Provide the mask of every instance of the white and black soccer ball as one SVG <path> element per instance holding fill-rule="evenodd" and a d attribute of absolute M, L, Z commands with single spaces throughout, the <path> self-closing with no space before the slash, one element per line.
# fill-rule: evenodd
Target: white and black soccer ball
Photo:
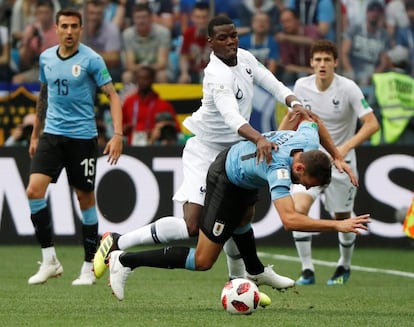
<path fill-rule="evenodd" d="M 235 314 L 250 314 L 254 312 L 257 308 L 259 304 L 260 300 L 260 294 L 258 288 L 255 283 L 247 279 L 238 278 L 229 281 L 225 284 L 222 290 L 221 295 L 221 302 L 224 308 L 228 313 Z"/>

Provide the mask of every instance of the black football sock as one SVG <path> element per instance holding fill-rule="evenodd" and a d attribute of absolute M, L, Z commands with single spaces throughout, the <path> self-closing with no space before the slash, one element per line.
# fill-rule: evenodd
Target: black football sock
<path fill-rule="evenodd" d="M 84 248 L 84 260 L 87 262 L 91 262 L 94 257 L 97 248 L 98 240 L 98 223 L 91 225 L 87 225 L 83 224 L 82 227 L 83 244 Z"/>
<path fill-rule="evenodd" d="M 31 214 L 31 220 L 35 229 L 35 233 L 36 237 L 42 248 L 52 247 L 54 244 L 52 233 L 53 225 L 48 208 L 47 206 L 36 213 Z"/>
<path fill-rule="evenodd" d="M 119 257 L 119 259 L 122 265 L 134 269 L 141 266 L 163 268 L 169 269 L 180 268 L 184 269 L 189 251 L 190 249 L 187 247 L 166 247 L 168 248 L 147 251 L 143 251 L 130 253 L 125 253 Z"/>
<path fill-rule="evenodd" d="M 257 255 L 256 249 L 256 245 L 254 237 L 253 229 L 251 227 L 246 233 L 240 234 L 233 234 L 232 236 L 239 250 L 245 264 L 248 273 L 254 275 L 264 272 L 264 267 Z"/>

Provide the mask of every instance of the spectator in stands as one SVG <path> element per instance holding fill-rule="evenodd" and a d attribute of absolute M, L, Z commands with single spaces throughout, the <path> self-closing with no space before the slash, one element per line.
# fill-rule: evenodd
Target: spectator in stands
<path fill-rule="evenodd" d="M 407 15 L 409 22 L 408 26 L 403 28 L 399 28 L 396 33 L 396 37 L 395 39 L 397 45 L 401 45 L 409 50 L 409 66 L 408 70 L 413 78 L 414 76 L 414 0 L 406 0 L 405 6 Z"/>
<path fill-rule="evenodd" d="M 23 33 L 26 27 L 34 22 L 36 17 L 35 16 L 37 0 L 16 0 L 12 8 L 11 27 L 11 31 L 12 41 L 15 43 L 19 42 L 23 37 Z M 57 0 L 51 0 L 53 2 L 54 12 L 54 16 L 61 8 L 60 2 Z"/>
<path fill-rule="evenodd" d="M 32 133 L 33 127 L 36 117 L 36 113 L 31 113 L 24 116 L 21 124 L 20 124 L 13 129 L 10 136 L 7 139 L 4 146 L 28 146 L 30 143 L 30 138 Z"/>
<path fill-rule="evenodd" d="M 1 26 L 0 24 L 0 82 L 10 82 L 11 80 L 11 71 L 9 62 L 11 45 L 10 46 L 10 41 L 8 33 L 8 28 L 5 26 Z"/>
<path fill-rule="evenodd" d="M 210 9 L 208 3 L 200 2 L 201 3 L 196 3 L 192 11 L 191 18 L 193 25 L 188 27 L 183 34 L 183 43 L 181 48 L 179 61 L 180 73 L 178 79 L 178 83 L 201 83 L 203 75 L 204 69 L 208 62 L 211 50 L 207 42 L 207 28 L 209 20 L 209 15 Z"/>
<path fill-rule="evenodd" d="M 131 16 L 134 11 L 134 6 L 137 4 L 143 3 L 147 3 L 152 13 L 152 18 L 153 22 L 164 26 L 171 31 L 172 31 L 174 25 L 173 4 L 173 0 L 126 0 L 127 17 L 129 13 L 129 19 L 133 21 L 134 20 Z"/>
<path fill-rule="evenodd" d="M 374 134 L 371 138 L 371 145 L 387 144 L 410 145 L 414 145 L 414 109 L 414 98 L 411 93 L 414 87 L 414 79 L 406 73 L 406 69 L 409 64 L 409 50 L 400 45 L 398 45 L 386 53 L 391 63 L 392 68 L 389 72 L 374 74 L 373 79 L 373 85 L 375 89 L 375 102 L 373 105 L 378 119 L 381 123 L 381 130 Z"/>
<path fill-rule="evenodd" d="M 24 31 L 19 50 L 19 73 L 15 74 L 12 79 L 12 83 L 29 83 L 38 81 L 39 77 L 39 73 L 38 60 L 41 52 L 52 46 L 58 44 L 58 36 L 56 32 L 53 2 L 50 0 L 38 0 L 36 6 L 35 21 L 26 27 Z"/>
<path fill-rule="evenodd" d="M 336 15 L 335 6 L 332 0 L 290 0 L 288 6 L 290 8 L 296 11 L 300 20 L 303 25 L 315 25 L 318 27 L 320 38 L 327 39 L 335 43 L 335 23 Z"/>
<path fill-rule="evenodd" d="M 396 30 L 400 28 L 406 28 L 409 24 L 408 16 L 407 15 L 404 0 L 391 0 L 386 4 L 385 11 L 385 21 L 386 27 L 390 36 L 392 46 L 396 44 L 395 40 Z"/>
<path fill-rule="evenodd" d="M 386 71 L 388 64 L 386 53 L 390 46 L 390 42 L 388 32 L 382 23 L 384 18 L 384 7 L 379 1 L 373 1 L 367 7 L 367 18 L 365 23 L 361 25 L 356 25 L 350 26 L 344 35 L 344 39 L 342 43 L 342 66 L 344 71 L 344 75 L 352 79 L 362 87 L 371 84 L 372 74 Z"/>
<path fill-rule="evenodd" d="M 210 16 L 214 16 L 223 14 L 229 17 L 234 21 L 236 26 L 239 26 L 238 8 L 240 5 L 240 0 L 214 0 L 214 11 L 210 13 Z M 211 0 L 179 0 L 180 21 L 181 31 L 182 33 L 186 30 L 188 26 L 191 26 L 191 13 L 193 8 L 196 3 L 204 2 L 210 4 Z"/>
<path fill-rule="evenodd" d="M 124 30 L 122 34 L 125 57 L 126 73 L 125 71 L 122 78 L 124 83 L 131 83 L 136 73 L 142 65 L 150 65 L 156 72 L 156 77 L 155 81 L 161 83 L 168 83 L 168 62 L 171 43 L 171 37 L 170 32 L 166 27 L 156 23 L 153 23 L 151 10 L 148 4 L 137 4 L 134 8 L 133 19 L 134 17 L 134 25 Z"/>
<path fill-rule="evenodd" d="M 281 11 L 280 18 L 282 27 L 282 31 L 276 34 L 276 39 L 279 45 L 281 61 L 280 69 L 278 69 L 278 77 L 286 84 L 294 84 L 297 78 L 307 75 L 314 71 L 309 67 L 310 57 L 310 50 L 312 43 L 320 37 L 318 29 L 316 25 L 302 25 L 296 12 L 290 8 L 286 8 Z"/>
<path fill-rule="evenodd" d="M 122 31 L 126 25 L 125 26 L 126 6 L 127 0 L 100 0 L 103 2 L 104 8 L 104 20 L 113 24 L 118 27 L 119 30 Z"/>
<path fill-rule="evenodd" d="M 178 122 L 176 119 L 176 113 L 172 105 L 168 102 L 160 98 L 157 92 L 154 91 L 153 86 L 156 74 L 155 69 L 149 66 L 141 66 L 136 73 L 137 85 L 137 91 L 126 98 L 123 105 L 123 132 L 126 137 L 127 135 L 127 143 L 130 145 L 142 146 L 155 142 L 154 135 L 150 138 L 152 130 L 156 124 L 156 114 L 168 112 L 173 116 L 176 122 L 176 128 L 178 132 L 180 129 Z"/>
<path fill-rule="evenodd" d="M 238 8 L 238 12 L 239 22 L 238 32 L 240 36 L 244 34 L 252 32 L 252 28 L 253 18 L 255 14 L 259 12 L 267 14 L 269 18 L 270 23 L 269 25 L 271 34 L 275 34 L 276 32 L 280 30 L 280 25 L 279 16 L 280 14 L 279 9 L 274 0 L 242 0 Z"/>
<path fill-rule="evenodd" d="M 364 23 L 366 19 L 366 15 L 367 9 L 368 4 L 374 0 L 340 0 L 344 6 L 346 10 L 347 28 L 356 25 L 360 25 Z M 376 0 L 380 3 L 385 6 L 385 0 Z"/>
<path fill-rule="evenodd" d="M 270 27 L 270 19 L 267 13 L 258 11 L 253 16 L 251 24 L 251 32 L 240 37 L 239 40 L 239 47 L 247 50 L 253 54 L 265 67 L 275 75 L 277 69 L 279 58 L 279 48 L 274 39 Z"/>
<path fill-rule="evenodd" d="M 119 28 L 111 22 L 105 20 L 104 16 L 105 6 L 105 2 L 98 0 L 89 0 L 86 4 L 86 19 L 87 23 L 83 32 L 84 42 L 99 54 L 102 56 L 105 62 L 114 82 L 120 82 L 121 80 L 122 69 L 121 62 L 121 34 Z"/>

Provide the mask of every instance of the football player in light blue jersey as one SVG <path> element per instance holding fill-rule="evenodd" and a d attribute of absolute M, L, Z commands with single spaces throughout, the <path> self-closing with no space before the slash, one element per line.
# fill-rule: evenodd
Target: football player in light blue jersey
<path fill-rule="evenodd" d="M 326 129 L 320 124 L 321 128 L 318 132 L 318 124 L 308 121 L 303 121 L 297 131 L 279 131 L 262 135 L 279 146 L 277 151 L 273 151 L 271 163 L 258 160 L 255 143 L 248 141 L 241 141 L 230 148 L 220 153 L 209 169 L 207 177 L 207 191 L 203 214 L 200 223 L 199 238 L 196 248 L 182 247 L 170 247 L 158 250 L 127 253 L 118 250 L 110 253 L 109 263 L 110 273 L 110 284 L 114 295 L 121 301 L 124 297 L 124 289 L 127 278 L 133 269 L 144 266 L 162 268 L 177 268 L 201 271 L 210 269 L 216 261 L 225 242 L 232 236 L 237 245 L 246 268 L 248 278 L 260 284 L 260 280 L 255 280 L 258 271 L 263 271 L 264 267 L 257 255 L 253 230 L 250 223 L 253 217 L 254 205 L 257 200 L 259 188 L 269 187 L 273 203 L 280 216 L 286 230 L 325 231 L 342 231 L 358 233 L 367 229 L 365 224 L 369 222 L 369 215 L 363 215 L 343 221 L 314 220 L 295 211 L 294 204 L 289 192 L 291 183 L 300 183 L 307 188 L 326 185 L 331 181 L 331 160 L 325 153 L 319 150 L 319 132 L 323 139 L 322 143 L 328 146 L 330 154 L 336 154 L 338 150 L 329 147 L 330 141 Z M 353 182 L 357 184 L 355 177 L 344 163 L 342 168 L 349 173 Z"/>
<path fill-rule="evenodd" d="M 39 60 L 40 64 L 40 82 L 47 85 L 48 105 L 46 115 L 44 132 L 56 135 L 61 135 L 73 138 L 84 139 L 90 139 L 97 136 L 97 128 L 95 118 L 94 103 L 96 88 L 112 82 L 111 78 L 102 57 L 90 48 L 82 44 L 80 44 L 76 53 L 66 58 L 62 58 L 58 53 L 59 45 L 49 48 L 42 53 Z"/>
<path fill-rule="evenodd" d="M 59 40 L 59 45 L 45 50 L 40 56 L 39 62 L 41 86 L 36 108 L 37 112 L 30 143 L 29 152 L 32 159 L 29 182 L 26 190 L 36 237 L 42 248 L 42 261 L 38 272 L 29 278 L 28 284 L 43 284 L 50 278 L 61 275 L 63 270 L 55 251 L 53 236 L 53 224 L 45 196 L 49 184 L 57 180 L 63 168 L 65 167 L 69 183 L 75 189 L 82 215 L 82 228 L 84 251 L 84 259 L 79 277 L 73 281 L 71 285 L 92 285 L 95 281 L 95 276 L 92 270 L 92 260 L 96 251 L 98 239 L 98 223 L 94 191 L 98 150 L 96 120 L 94 110 L 95 90 L 98 86 L 109 99 L 114 131 L 114 135 L 105 146 L 104 154 L 108 154 L 108 162 L 115 165 L 122 152 L 122 113 L 120 100 L 111 81 L 111 77 L 101 56 L 88 47 L 80 43 L 82 28 L 82 17 L 77 10 L 60 10 L 56 16 L 56 30 Z"/>

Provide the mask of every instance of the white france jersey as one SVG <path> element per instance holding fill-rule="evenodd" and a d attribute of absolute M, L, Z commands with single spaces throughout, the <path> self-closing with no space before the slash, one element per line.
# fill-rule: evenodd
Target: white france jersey
<path fill-rule="evenodd" d="M 274 77 L 272 73 L 263 66 L 252 54 L 245 50 L 239 48 L 237 56 L 237 65 L 232 67 L 228 66 L 212 53 L 210 56 L 210 61 L 204 71 L 203 88 L 203 97 L 201 107 L 189 117 L 184 120 L 183 124 L 187 128 L 195 135 L 199 136 L 205 142 L 225 144 L 231 144 L 236 142 L 242 138 L 236 133 L 240 127 L 249 121 L 252 109 L 252 103 L 254 84 L 258 84 L 267 90 L 280 102 L 285 103 L 286 97 L 293 94 L 292 91 Z"/>
<path fill-rule="evenodd" d="M 48 100 L 48 104 L 44 131 L 51 134 L 83 139 L 91 139 L 97 135 L 94 104 L 96 88 L 112 81 L 102 57 L 90 48 L 80 43 L 78 51 L 73 55 L 67 58 L 62 58 L 57 55 L 58 46 L 51 47 L 43 52 L 40 56 L 39 62 L 40 66 L 40 78 L 41 83 L 47 84 Z"/>
<path fill-rule="evenodd" d="M 294 93 L 302 103 L 304 107 L 313 111 L 321 118 L 330 134 L 336 146 L 339 146 L 352 137 L 355 134 L 357 119 L 373 111 L 368 104 L 362 92 L 355 82 L 342 76 L 335 74 L 332 82 L 328 89 L 322 92 L 317 89 L 316 84 L 316 77 L 314 74 L 309 76 L 298 79 L 295 84 L 294 89 Z M 355 149 L 348 154 L 347 158 L 351 158 L 355 156 Z"/>

